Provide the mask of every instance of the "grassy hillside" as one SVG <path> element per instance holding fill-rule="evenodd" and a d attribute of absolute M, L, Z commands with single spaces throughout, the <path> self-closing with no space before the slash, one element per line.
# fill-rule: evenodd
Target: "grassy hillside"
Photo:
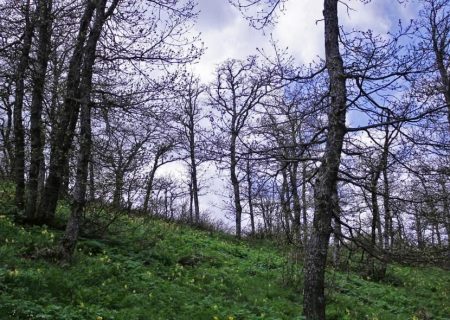
<path fill-rule="evenodd" d="M 78 247 L 73 265 L 65 267 L 34 257 L 34 252 L 53 247 L 60 235 L 57 231 L 39 227 L 27 229 L 14 224 L 8 215 L 0 213 L 0 319 L 87 319 L 97 320 L 116 319 L 130 320 L 145 319 L 212 319 L 216 320 L 259 319 L 301 319 L 301 269 L 287 268 L 285 258 L 271 244 L 238 242 L 224 235 L 213 234 L 166 222 L 124 218 L 116 224 L 115 229 L 102 239 L 82 239 Z M 328 271 L 328 319 L 450 319 L 450 272 L 431 268 L 422 269 L 399 267 L 391 267 L 388 272 L 388 283 L 378 283 L 362 280 L 358 275 Z"/>

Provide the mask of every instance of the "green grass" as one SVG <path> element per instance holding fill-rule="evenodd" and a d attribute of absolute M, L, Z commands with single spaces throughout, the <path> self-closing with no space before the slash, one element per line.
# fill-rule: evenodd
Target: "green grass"
<path fill-rule="evenodd" d="M 0 319 L 121 319 L 125 320 L 152 319 L 301 319 L 301 291 L 300 282 L 286 284 L 285 277 L 301 279 L 300 270 L 287 272 L 286 260 L 272 244 L 239 242 L 225 235 L 200 231 L 176 224 L 153 220 L 145 222 L 141 219 L 121 219 L 114 230 L 102 239 L 81 239 L 72 266 L 64 267 L 32 256 L 34 251 L 54 246 L 61 233 L 42 227 L 24 228 L 14 224 L 7 215 L 0 215 Z M 328 319 L 450 319 L 450 273 L 439 269 L 429 268 L 424 269 L 400 267 L 391 267 L 388 272 L 388 283 L 378 283 L 367 281 L 355 274 L 346 274 L 330 271 L 327 276 L 328 290 Z"/>

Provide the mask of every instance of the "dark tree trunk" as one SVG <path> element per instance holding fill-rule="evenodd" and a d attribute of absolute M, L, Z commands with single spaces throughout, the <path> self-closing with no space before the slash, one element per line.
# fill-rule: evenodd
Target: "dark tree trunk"
<path fill-rule="evenodd" d="M 416 210 L 415 215 L 415 224 L 416 230 L 417 242 L 419 249 L 424 249 L 425 245 L 425 243 L 423 235 L 423 229 L 421 217 L 422 213 L 423 213 L 422 210 Z"/>
<path fill-rule="evenodd" d="M 383 195 L 384 217 L 384 230 L 383 234 L 384 244 L 384 249 L 389 250 L 392 244 L 390 240 L 392 232 L 392 220 L 390 206 L 390 190 L 389 186 L 388 165 L 388 160 L 391 137 L 389 131 L 389 127 L 387 124 L 385 127 L 385 136 L 381 161 L 380 165 L 383 176 Z M 390 121 L 389 114 L 386 118 L 386 122 Z"/>
<path fill-rule="evenodd" d="M 154 163 L 149 175 L 146 189 L 146 193 L 143 205 L 143 209 L 144 213 L 148 213 L 148 206 L 151 199 L 151 194 L 153 190 L 153 184 L 157 168 L 159 167 L 159 160 L 162 155 L 162 153 L 158 151 L 155 156 Z"/>
<path fill-rule="evenodd" d="M 1 96 L 1 100 L 4 106 L 6 114 L 6 121 L 1 124 L 0 128 L 0 132 L 3 142 L 2 150 L 4 162 L 4 178 L 8 179 L 12 179 L 14 175 L 14 171 L 13 160 L 14 150 L 13 145 L 11 140 L 11 136 L 13 125 L 13 104 L 8 100 L 11 95 L 11 84 L 9 80 L 5 86 L 6 92 Z"/>
<path fill-rule="evenodd" d="M 199 223 L 200 219 L 199 197 L 197 171 L 197 166 L 195 150 L 195 136 L 194 119 L 194 115 L 191 111 L 189 115 L 190 116 L 189 127 L 190 125 L 189 132 L 189 147 L 191 174 L 191 185 L 192 189 L 193 207 L 195 215 L 195 223 Z M 192 106 L 189 110 L 193 110 Z"/>
<path fill-rule="evenodd" d="M 38 21 L 39 39 L 38 43 L 37 60 L 33 77 L 33 83 L 32 98 L 30 114 L 30 136 L 31 152 L 29 172 L 29 179 L 27 189 L 27 194 L 26 215 L 28 220 L 32 221 L 35 219 L 38 197 L 39 175 L 42 161 L 44 161 L 43 146 L 42 114 L 46 73 L 50 52 L 51 30 L 52 20 L 51 22 L 52 0 L 39 0 L 37 4 L 37 11 L 39 15 Z"/>
<path fill-rule="evenodd" d="M 381 227 L 381 214 L 378 202 L 378 182 L 381 172 L 382 167 L 384 160 L 383 161 L 384 155 L 382 155 L 382 159 L 379 165 L 378 164 L 374 170 L 376 171 L 372 173 L 371 188 L 371 200 L 372 214 L 371 237 L 370 250 L 376 253 L 377 247 L 382 248 L 383 246 L 383 237 Z M 378 264 L 376 260 L 372 255 L 368 255 L 366 267 L 367 267 L 367 276 L 373 279 L 377 280 L 381 280 L 385 276 L 386 268 L 386 263 Z"/>
<path fill-rule="evenodd" d="M 334 206 L 334 216 L 333 223 L 334 221 L 333 230 L 333 242 L 334 247 L 333 254 L 333 263 L 334 267 L 339 268 L 341 259 L 341 238 L 342 230 L 340 220 L 341 212 L 340 208 L 338 190 L 336 189 L 332 199 L 334 203 L 333 208 Z"/>
<path fill-rule="evenodd" d="M 303 228 L 303 244 L 306 245 L 308 240 L 308 230 L 307 211 L 307 199 L 306 195 L 307 191 L 307 182 L 306 165 L 307 164 L 303 163 L 302 168 L 302 208 Z"/>
<path fill-rule="evenodd" d="M 57 118 L 52 131 L 49 171 L 42 197 L 37 213 L 36 218 L 37 223 L 51 223 L 54 216 L 62 182 L 64 172 L 64 168 L 67 164 L 68 155 L 71 146 L 80 106 L 79 102 L 81 97 L 79 92 L 80 82 L 80 75 L 83 58 L 84 50 L 88 30 L 95 8 L 93 1 L 87 1 L 82 18 L 81 17 L 79 30 L 74 49 L 69 65 L 64 102 L 62 108 L 58 113 Z"/>
<path fill-rule="evenodd" d="M 248 191 L 248 198 L 249 212 L 251 228 L 251 234 L 252 236 L 256 234 L 255 223 L 254 213 L 253 202 L 252 183 L 251 172 L 250 160 L 251 152 L 247 160 L 246 167 L 246 171 Z"/>
<path fill-rule="evenodd" d="M 91 152 L 91 159 L 89 162 L 89 201 L 91 201 L 91 202 L 95 200 L 95 183 L 94 170 L 93 157 Z"/>
<path fill-rule="evenodd" d="M 24 210 L 25 184 L 25 140 L 22 114 L 25 89 L 25 84 L 24 86 L 26 71 L 29 65 L 29 55 L 32 43 L 34 27 L 34 18 L 32 15 L 30 1 L 28 0 L 25 9 L 25 23 L 22 46 L 15 77 L 16 84 L 15 91 L 14 112 L 13 110 L 14 119 L 13 123 L 14 131 L 14 176 L 16 188 L 15 193 L 15 202 L 19 210 Z"/>
<path fill-rule="evenodd" d="M 192 180 L 191 183 L 189 183 L 189 217 L 189 221 L 192 225 L 194 222 L 193 203 L 193 195 Z"/>
<path fill-rule="evenodd" d="M 80 117 L 80 144 L 79 157 L 77 163 L 77 167 L 75 184 L 73 196 L 73 202 L 71 208 L 71 214 L 67 223 L 65 233 L 61 241 L 61 245 L 60 249 L 61 253 L 61 258 L 66 261 L 70 260 L 73 254 L 77 242 L 81 221 L 86 201 L 86 196 L 88 169 L 88 165 L 90 156 L 91 144 L 91 111 L 89 99 L 86 97 L 82 103 Z M 85 89 L 90 91 L 90 86 Z M 90 85 L 87 82 L 86 85 Z"/>
<path fill-rule="evenodd" d="M 123 173 L 119 168 L 117 172 L 115 174 L 115 183 L 113 197 L 113 201 L 112 203 L 114 208 L 119 209 L 121 208 L 122 198 L 122 193 L 124 181 L 124 177 Z"/>
<path fill-rule="evenodd" d="M 322 162 L 318 170 L 314 186 L 314 202 L 315 208 L 313 226 L 306 251 L 303 308 L 307 320 L 325 320 L 325 297 L 324 293 L 325 271 L 330 234 L 332 230 L 331 225 L 333 206 L 332 198 L 336 191 L 338 174 L 344 137 L 346 132 L 345 122 L 346 110 L 346 79 L 344 71 L 343 62 L 339 49 L 338 0 L 324 0 L 325 44 L 325 51 L 326 65 L 329 76 L 330 88 L 330 104 L 328 116 L 328 125 L 327 140 Z"/>
<path fill-rule="evenodd" d="M 450 201 L 448 192 L 445 183 L 445 179 L 441 179 L 440 183 L 441 185 L 443 204 L 443 212 L 444 222 L 447 234 L 447 245 L 450 249 Z"/>
<path fill-rule="evenodd" d="M 105 13 L 106 4 L 107 0 L 100 0 L 97 4 L 95 19 L 86 44 L 84 60 L 79 93 L 81 98 L 80 133 L 80 147 L 72 206 L 71 207 L 71 214 L 67 224 L 65 233 L 61 241 L 61 255 L 64 260 L 69 260 L 73 253 L 77 242 L 82 214 L 84 210 L 86 202 L 86 197 L 88 170 L 89 161 L 91 157 L 91 103 L 90 98 L 92 86 L 92 81 L 93 69 L 97 44 L 100 37 L 103 26 L 107 17 Z M 109 10 L 113 10 L 117 4 L 118 0 L 112 3 Z"/>
<path fill-rule="evenodd" d="M 236 170 L 237 170 L 237 164 L 238 164 L 236 152 L 236 147 L 237 133 L 233 132 L 231 133 L 230 150 L 230 177 L 232 185 L 233 191 L 233 195 L 235 214 L 235 224 L 236 236 L 239 240 L 241 237 L 241 228 L 242 208 L 240 196 L 240 189 L 239 182 Z"/>
<path fill-rule="evenodd" d="M 377 238 L 377 229 L 380 234 L 380 213 L 378 201 L 378 181 L 380 173 L 377 167 L 375 172 L 372 173 L 371 186 L 370 184 L 371 196 L 372 221 L 371 224 L 371 249 L 374 250 L 378 243 Z"/>
<path fill-rule="evenodd" d="M 300 199 L 298 191 L 297 175 L 298 173 L 298 162 L 293 162 L 290 167 L 290 184 L 292 196 L 293 206 L 293 229 L 295 239 L 298 243 L 302 243 L 301 230 L 301 208 Z"/>
<path fill-rule="evenodd" d="M 436 4 L 433 0 L 431 3 L 432 7 L 429 14 L 429 20 L 430 24 L 429 26 L 431 33 L 431 39 L 433 47 L 435 58 L 435 62 L 440 76 L 440 80 L 442 89 L 442 93 L 444 97 L 445 103 L 447 107 L 447 118 L 450 132 L 450 76 L 448 67 L 446 67 L 445 58 L 448 53 L 446 50 L 448 50 L 448 43 L 449 29 L 447 25 L 439 22 L 439 10 L 436 6 Z M 440 13 L 445 14 L 445 11 Z M 440 29 L 441 25 L 444 28 Z"/>
<path fill-rule="evenodd" d="M 288 182 L 288 168 L 287 166 L 282 164 L 282 166 L 283 166 L 281 170 L 282 174 L 282 183 L 280 195 L 281 206 L 283 214 L 284 221 L 284 228 L 286 233 L 286 237 L 287 236 L 289 240 L 291 237 L 291 227 L 290 227 L 292 218 L 290 206 L 290 200 L 289 202 L 290 196 Z"/>
<path fill-rule="evenodd" d="M 383 176 L 384 190 L 383 195 L 384 217 L 384 235 L 383 233 L 384 241 L 384 248 L 387 250 L 391 248 L 393 244 L 391 242 L 393 230 L 392 221 L 392 216 L 390 208 L 390 192 L 388 174 L 387 169 L 385 166 L 383 169 Z"/>
<path fill-rule="evenodd" d="M 436 236 L 437 242 L 439 247 L 443 246 L 442 245 L 442 239 L 441 234 L 439 228 L 439 223 L 435 223 L 434 225 Z"/>
<path fill-rule="evenodd" d="M 40 165 L 38 179 L 38 196 L 36 204 L 36 208 L 38 208 L 42 198 L 42 194 L 45 186 L 45 177 L 46 171 L 45 160 L 43 159 L 44 160 L 40 162 Z M 44 137 L 45 135 L 43 133 L 42 137 L 42 141 L 43 139 L 42 145 L 44 145 Z"/>

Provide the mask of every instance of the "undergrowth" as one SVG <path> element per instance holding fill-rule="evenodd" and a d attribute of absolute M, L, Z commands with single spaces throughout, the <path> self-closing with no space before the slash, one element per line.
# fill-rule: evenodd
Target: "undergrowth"
<path fill-rule="evenodd" d="M 287 260 L 272 244 L 239 242 L 226 235 L 195 230 L 188 227 L 156 220 L 123 217 L 117 220 L 114 227 L 100 239 L 81 238 L 72 265 L 65 266 L 34 256 L 36 252 L 54 247 L 61 235 L 60 231 L 39 227 L 26 228 L 15 224 L 7 213 L 0 212 L 0 319 L 90 319 L 94 320 L 119 319 L 127 320 L 150 319 L 210 319 L 215 320 L 262 319 L 301 319 L 301 265 L 286 268 Z M 415 319 L 450 319 L 450 272 L 432 268 L 414 268 L 391 266 L 385 281 L 381 283 L 368 281 L 353 273 L 341 273 L 330 270 L 327 275 L 327 319 Z"/>

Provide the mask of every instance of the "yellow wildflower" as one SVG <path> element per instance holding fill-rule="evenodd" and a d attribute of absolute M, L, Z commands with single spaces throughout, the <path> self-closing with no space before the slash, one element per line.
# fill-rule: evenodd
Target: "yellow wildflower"
<path fill-rule="evenodd" d="M 10 271 L 9 270 L 9 274 L 11 277 L 15 277 L 18 276 L 19 272 L 19 270 L 15 269 Z"/>

